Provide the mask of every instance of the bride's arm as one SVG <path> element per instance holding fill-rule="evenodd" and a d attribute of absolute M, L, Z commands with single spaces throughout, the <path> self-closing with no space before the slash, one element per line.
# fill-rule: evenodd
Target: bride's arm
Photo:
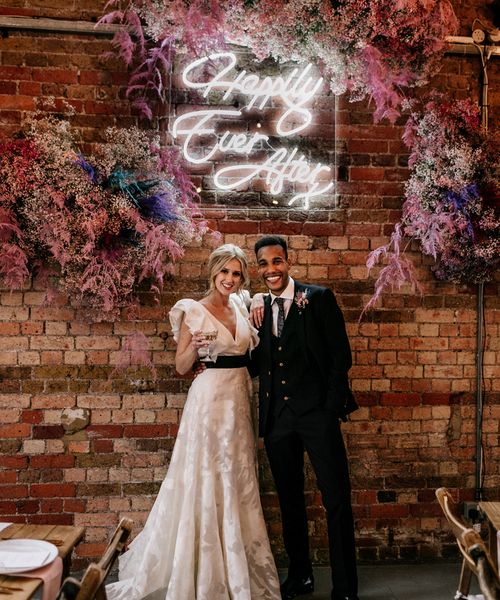
<path fill-rule="evenodd" d="M 210 342 L 205 339 L 201 330 L 194 331 L 192 335 L 183 319 L 179 333 L 179 338 L 175 358 L 175 366 L 178 373 L 182 375 L 186 374 L 192 367 L 194 363 L 198 358 L 198 349 L 207 346 Z"/>

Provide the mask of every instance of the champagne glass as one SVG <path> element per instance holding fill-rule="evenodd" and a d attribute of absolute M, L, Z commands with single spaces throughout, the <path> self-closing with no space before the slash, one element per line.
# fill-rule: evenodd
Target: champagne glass
<path fill-rule="evenodd" d="M 210 355 L 213 350 L 218 334 L 218 330 L 210 330 L 208 331 L 203 331 L 201 335 L 202 335 L 203 339 L 208 342 L 207 346 L 199 348 L 198 352 L 200 355 L 200 360 L 205 362 L 208 361 L 213 361 L 213 357 Z"/>

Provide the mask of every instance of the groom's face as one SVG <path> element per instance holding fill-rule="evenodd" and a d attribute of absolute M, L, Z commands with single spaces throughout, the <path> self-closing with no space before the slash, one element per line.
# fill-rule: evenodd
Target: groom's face
<path fill-rule="evenodd" d="M 274 294 L 278 296 L 283 292 L 288 284 L 289 278 L 288 272 L 289 270 L 289 262 L 285 255 L 284 249 L 279 245 L 262 246 L 258 251 L 257 256 L 258 271 L 260 276 L 269 290 Z"/>

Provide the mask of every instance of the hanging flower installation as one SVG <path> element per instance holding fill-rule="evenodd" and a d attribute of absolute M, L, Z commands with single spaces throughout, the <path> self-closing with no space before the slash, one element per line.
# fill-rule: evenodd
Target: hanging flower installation
<path fill-rule="evenodd" d="M 62 291 L 86 306 L 93 308 L 103 317 L 113 316 L 120 307 L 134 303 L 134 287 L 145 279 L 156 294 L 162 288 L 166 274 L 172 272 L 174 263 L 182 256 L 185 244 L 207 232 L 205 223 L 196 219 L 194 187 L 176 159 L 175 150 L 159 148 L 158 140 L 151 141 L 146 133 L 136 128 L 107 130 L 108 143 L 104 145 L 99 155 L 87 158 L 77 152 L 68 121 L 47 117 L 29 121 L 23 138 L 0 140 L 0 280 L 11 289 L 20 288 L 34 272 L 56 290 Z"/>
<path fill-rule="evenodd" d="M 139 63 L 132 74 L 128 91 L 135 99 L 135 103 L 149 119 L 152 115 L 150 91 L 165 101 L 165 91 L 175 49 L 180 48 L 193 55 L 203 55 L 222 48 L 225 41 L 249 47 L 260 60 L 271 57 L 279 61 L 313 62 L 319 66 L 334 93 L 338 94 L 349 91 L 353 100 L 369 96 L 376 102 L 375 120 L 386 118 L 393 122 L 397 118 L 405 87 L 420 85 L 437 69 L 447 34 L 455 33 L 457 21 L 449 0 L 398 0 L 394 3 L 383 0 L 217 0 L 129 0 L 124 10 L 120 9 L 124 2 L 110 0 L 105 7 L 110 11 L 101 19 L 102 23 L 118 22 L 125 26 L 114 38 L 115 51 L 129 66 L 136 57 Z M 148 48 L 141 22 L 148 37 L 153 40 L 153 46 Z"/>
<path fill-rule="evenodd" d="M 373 251 L 366 262 L 369 270 L 384 258 L 387 264 L 383 267 L 376 282 L 375 293 L 364 309 L 371 308 L 387 287 L 399 287 L 406 282 L 418 285 L 411 261 L 404 257 L 401 247 L 404 235 L 419 242 L 423 253 L 433 257 L 436 262 L 433 270 L 437 278 L 457 283 L 473 284 L 490 280 L 500 263 L 500 205 L 493 172 L 498 162 L 493 145 L 489 143 L 480 125 L 479 110 L 470 100 L 452 101 L 435 92 L 427 103 L 409 106 L 411 113 L 405 129 L 404 141 L 411 149 L 409 164 L 410 176 L 406 186 L 402 220 L 396 226 L 389 243 Z"/>

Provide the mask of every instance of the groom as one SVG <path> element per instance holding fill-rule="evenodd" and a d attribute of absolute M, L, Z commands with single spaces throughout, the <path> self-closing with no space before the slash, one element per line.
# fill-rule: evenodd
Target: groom
<path fill-rule="evenodd" d="M 304 495 L 304 449 L 308 453 L 326 509 L 333 585 L 332 600 L 357 600 L 357 576 L 355 556 L 354 528 L 351 504 L 348 465 L 340 424 L 357 407 L 349 388 L 347 373 L 351 366 L 351 354 L 343 317 L 332 292 L 327 288 L 299 283 L 290 277 L 287 244 L 282 237 L 266 236 L 257 241 L 255 248 L 259 273 L 270 293 L 265 297 L 263 322 L 260 331 L 261 341 L 252 358 L 260 380 L 259 396 L 260 400 L 259 428 L 264 440 L 281 507 L 284 543 L 289 559 L 288 577 L 281 586 L 282 598 L 287 600 L 314 591 L 314 582 L 309 553 L 308 529 Z"/>

